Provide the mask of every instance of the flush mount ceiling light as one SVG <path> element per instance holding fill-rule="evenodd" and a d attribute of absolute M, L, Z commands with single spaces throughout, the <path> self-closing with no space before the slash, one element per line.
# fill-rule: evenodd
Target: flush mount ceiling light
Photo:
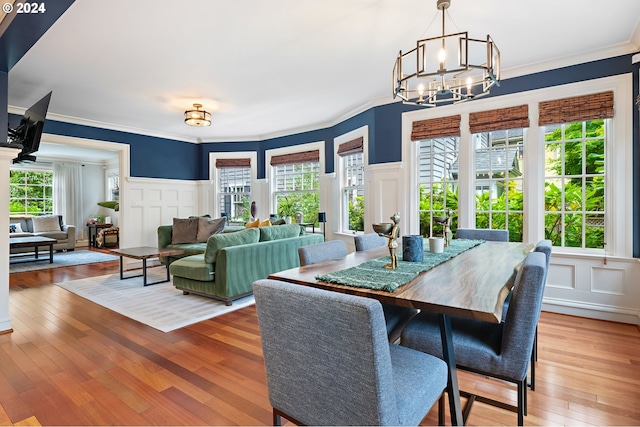
<path fill-rule="evenodd" d="M 202 105 L 197 103 L 192 105 L 196 110 L 188 110 L 184 112 L 185 120 L 184 120 L 187 125 L 199 127 L 210 126 L 211 124 L 211 117 L 210 113 L 202 109 L 201 111 Z"/>
<path fill-rule="evenodd" d="M 437 8 L 442 11 L 442 36 L 418 40 L 415 48 L 405 53 L 400 51 L 394 65 L 393 74 L 393 96 L 401 98 L 403 103 L 433 107 L 441 103 L 462 102 L 488 94 L 493 85 L 499 86 L 500 76 L 500 52 L 489 35 L 483 40 L 469 38 L 467 31 L 445 35 L 445 12 L 450 6 L 451 0 L 437 0 Z"/>

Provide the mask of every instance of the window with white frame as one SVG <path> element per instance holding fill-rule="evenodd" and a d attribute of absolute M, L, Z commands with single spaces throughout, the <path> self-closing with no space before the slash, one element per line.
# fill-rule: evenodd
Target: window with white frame
<path fill-rule="evenodd" d="M 337 151 L 338 159 L 338 166 L 342 201 L 341 199 L 342 231 L 352 233 L 364 231 L 364 212 L 365 208 L 364 191 L 364 137 L 359 137 L 352 140 L 340 144 Z"/>
<path fill-rule="evenodd" d="M 216 160 L 217 190 L 220 214 L 228 216 L 229 221 L 240 222 L 245 222 L 249 220 L 250 216 L 250 200 L 252 172 L 251 167 L 251 160 L 248 158 L 236 158 L 232 159 L 220 159 Z"/>
<path fill-rule="evenodd" d="M 443 217 L 452 216 L 451 227 L 452 232 L 457 228 L 458 194 L 459 156 L 459 136 L 427 139 L 419 141 L 419 153 L 418 157 L 419 171 L 419 179 L 418 183 L 419 195 L 420 234 L 424 236 L 442 236 L 444 232 Z"/>
<path fill-rule="evenodd" d="M 473 135 L 475 150 L 475 228 L 504 229 L 509 231 L 509 241 L 522 241 L 524 212 L 523 202 L 524 198 L 523 187 L 524 164 L 523 160 L 524 154 L 523 137 L 524 129 L 513 129 L 479 133 Z"/>
<path fill-rule="evenodd" d="M 586 248 L 604 248 L 605 206 L 605 191 L 606 183 L 605 170 L 606 120 L 601 120 L 585 121 L 544 127 L 545 146 L 545 238 L 550 239 L 555 246 Z"/>
<path fill-rule="evenodd" d="M 275 156 L 271 157 L 272 176 L 274 181 L 272 195 L 274 204 L 278 217 L 290 217 L 296 220 L 296 214 L 302 215 L 297 219 L 303 223 L 317 223 L 319 207 L 319 176 L 320 170 L 319 149 L 295 153 Z"/>
<path fill-rule="evenodd" d="M 53 213 L 53 171 L 49 170 L 24 170 L 10 169 L 10 215 L 44 215 Z"/>
<path fill-rule="evenodd" d="M 633 112 L 628 109 L 630 78 L 621 76 L 526 93 L 456 106 L 470 129 L 462 129 L 460 140 L 460 157 L 462 165 L 458 177 L 459 218 L 463 227 L 504 228 L 510 231 L 510 240 L 533 242 L 543 238 L 550 239 L 560 253 L 602 254 L 603 249 L 609 254 L 623 257 L 632 255 L 632 237 L 626 232 L 632 225 L 631 202 L 628 196 L 630 190 L 632 138 L 630 127 Z M 476 129 L 487 120 L 477 116 L 478 105 L 503 105 L 509 100 L 522 103 L 520 117 L 507 126 L 500 122 L 505 120 L 505 111 L 519 109 L 514 106 L 493 111 L 496 129 Z M 416 123 L 438 119 L 434 112 L 408 115 L 423 119 L 411 121 L 412 143 L 403 147 L 403 156 L 413 157 L 422 152 L 426 139 L 414 138 Z M 414 161 L 408 173 L 415 191 L 424 186 L 425 178 L 418 163 Z M 423 220 L 412 214 L 410 232 L 416 232 Z M 422 214 L 417 198 L 409 203 L 419 209 L 414 212 Z M 537 123 L 536 128 L 528 126 L 530 120 Z M 538 116 L 529 118 L 530 110 Z"/>

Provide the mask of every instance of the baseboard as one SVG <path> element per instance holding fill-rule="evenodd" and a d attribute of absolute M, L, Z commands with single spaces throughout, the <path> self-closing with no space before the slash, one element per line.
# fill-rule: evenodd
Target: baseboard
<path fill-rule="evenodd" d="M 550 298 L 544 298 L 542 310 L 545 311 L 582 317 L 604 320 L 637 325 L 640 325 L 640 311 L 617 307 L 597 304 L 563 300 Z"/>

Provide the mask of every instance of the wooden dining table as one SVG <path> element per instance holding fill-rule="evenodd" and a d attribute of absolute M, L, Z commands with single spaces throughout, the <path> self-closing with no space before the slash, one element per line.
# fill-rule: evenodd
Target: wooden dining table
<path fill-rule="evenodd" d="M 523 243 L 492 242 L 488 241 L 470 249 L 420 274 L 408 283 L 401 286 L 394 292 L 355 287 L 319 281 L 316 277 L 349 268 L 390 254 L 388 248 L 384 246 L 364 251 L 350 253 L 346 256 L 306 266 L 294 268 L 269 275 L 271 279 L 377 299 L 383 303 L 416 308 L 438 314 L 442 341 L 444 359 L 448 366 L 448 385 L 447 389 L 452 425 L 464 425 L 461 407 L 450 322 L 450 315 L 496 323 L 502 320 L 503 305 L 512 284 L 512 276 L 515 270 L 535 245 Z"/>

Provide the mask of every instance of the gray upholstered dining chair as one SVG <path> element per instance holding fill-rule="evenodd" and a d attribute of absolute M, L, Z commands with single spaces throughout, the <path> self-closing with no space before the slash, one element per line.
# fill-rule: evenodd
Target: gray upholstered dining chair
<path fill-rule="evenodd" d="M 531 252 L 527 256 L 517 274 L 512 297 L 505 321 L 500 323 L 490 323 L 472 319 L 452 317 L 451 323 L 455 360 L 458 368 L 482 375 L 500 379 L 517 385 L 517 407 L 486 397 L 472 395 L 468 405 L 475 400 L 517 412 L 518 416 L 518 425 L 522 425 L 526 414 L 527 372 L 531 357 L 536 328 L 540 314 L 546 274 L 546 261 L 543 253 Z M 401 339 L 401 345 L 443 358 L 438 317 L 434 313 L 422 312 L 404 328 Z M 468 414 L 469 405 L 465 411 L 465 419 Z"/>
<path fill-rule="evenodd" d="M 304 246 L 298 248 L 299 259 L 301 266 L 310 265 L 319 262 L 327 260 L 346 256 L 348 253 L 346 245 L 343 240 L 332 240 Z"/>
<path fill-rule="evenodd" d="M 379 235 L 376 233 L 365 233 L 367 234 L 358 235 L 354 236 L 355 250 L 358 251 L 362 251 L 370 249 L 376 247 L 383 246 L 388 244 L 388 239 Z"/>
<path fill-rule="evenodd" d="M 509 230 L 491 229 L 480 229 L 462 228 L 458 228 L 455 233 L 456 238 L 461 239 L 485 240 L 490 241 L 496 241 L 509 242 Z"/>
<path fill-rule="evenodd" d="M 388 334 L 390 342 L 396 342 L 399 338 L 402 330 L 410 320 L 418 314 L 418 310 L 412 308 L 396 306 L 389 304 L 382 304 L 387 326 Z M 354 236 L 354 240 L 356 251 L 362 251 L 378 247 L 388 245 L 388 239 L 384 237 L 380 236 L 376 233 L 368 233 Z"/>
<path fill-rule="evenodd" d="M 443 420 L 443 392 L 447 384 L 447 367 L 443 361 L 435 357 L 388 342 L 381 305 L 377 300 L 272 280 L 265 279 L 254 282 L 253 286 L 265 364 L 270 402 L 273 408 L 273 425 L 280 425 L 281 417 L 302 425 L 418 425 L 439 398 L 439 421 Z"/>
<path fill-rule="evenodd" d="M 544 254 L 546 259 L 546 267 L 544 281 L 546 286 L 546 282 L 549 268 L 552 249 L 552 244 L 551 240 L 542 240 L 538 242 L 533 250 L 535 252 L 540 252 Z M 530 381 L 528 385 L 532 391 L 535 391 L 535 363 L 537 360 L 538 334 L 537 327 L 536 325 L 536 329 L 533 346 L 531 357 L 530 372 Z M 506 319 L 509 306 L 512 296 L 512 292 L 510 292 L 503 306 L 503 311 L 502 318 Z"/>

